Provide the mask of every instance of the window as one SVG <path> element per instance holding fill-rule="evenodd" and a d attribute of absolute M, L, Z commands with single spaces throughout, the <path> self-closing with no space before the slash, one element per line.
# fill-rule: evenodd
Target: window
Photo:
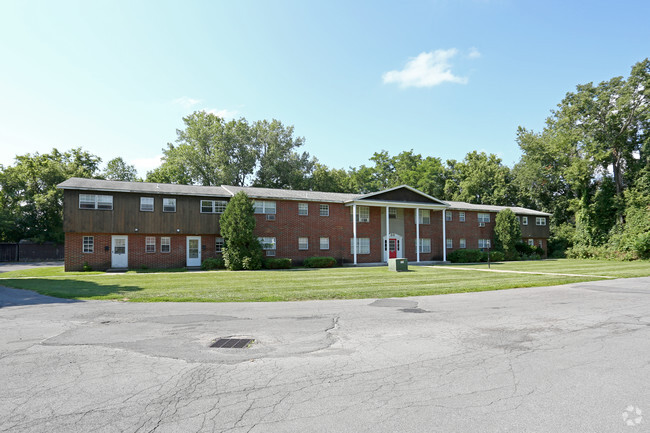
<path fill-rule="evenodd" d="M 171 238 L 169 237 L 161 237 L 160 240 L 161 244 L 160 249 L 161 253 L 170 253 L 171 251 Z"/>
<path fill-rule="evenodd" d="M 329 237 L 320 237 L 320 250 L 329 250 Z"/>
<path fill-rule="evenodd" d="M 523 216 L 522 219 L 522 224 L 524 225 L 528 225 L 528 218 L 527 216 Z"/>
<path fill-rule="evenodd" d="M 528 240 L 528 245 L 530 246 L 534 246 L 534 239 L 530 238 Z"/>
<path fill-rule="evenodd" d="M 79 208 L 82 209 L 113 210 L 113 196 L 105 195 L 83 194 L 79 194 Z"/>
<path fill-rule="evenodd" d="M 83 239 L 83 253 L 93 253 L 94 251 L 94 237 L 92 236 L 84 236 Z"/>
<path fill-rule="evenodd" d="M 520 216 L 516 216 L 517 221 L 520 225 L 521 223 L 521 218 Z"/>
<path fill-rule="evenodd" d="M 276 214 L 276 201 L 266 201 L 254 200 L 254 214 Z"/>
<path fill-rule="evenodd" d="M 466 240 L 465 238 L 461 238 L 459 242 L 459 248 L 463 248 L 462 249 L 466 248 Z"/>
<path fill-rule="evenodd" d="M 299 237 L 298 240 L 298 249 L 301 250 L 308 250 L 309 246 L 308 239 L 308 237 Z"/>
<path fill-rule="evenodd" d="M 223 252 L 224 244 L 224 239 L 220 237 L 217 237 L 215 241 L 215 252 L 217 253 L 221 253 Z"/>
<path fill-rule="evenodd" d="M 201 213 L 211 213 L 220 214 L 224 212 L 227 205 L 227 201 L 223 200 L 200 200 L 201 208 Z"/>
<path fill-rule="evenodd" d="M 357 209 L 357 221 L 360 222 L 369 222 L 370 218 L 369 217 L 369 207 L 365 206 L 358 206 Z"/>
<path fill-rule="evenodd" d="M 465 213 L 466 212 L 462 211 L 460 212 L 459 213 L 459 221 L 461 222 L 465 222 Z"/>
<path fill-rule="evenodd" d="M 397 219 L 397 208 L 389 208 L 389 218 L 392 219 Z"/>
<path fill-rule="evenodd" d="M 305 216 L 309 215 L 308 214 L 308 203 L 298 203 L 298 215 Z"/>
<path fill-rule="evenodd" d="M 263 250 L 275 250 L 276 248 L 276 238 L 274 237 L 259 237 L 258 240 L 262 246 Z"/>
<path fill-rule="evenodd" d="M 420 209 L 419 212 L 419 223 L 422 224 L 430 224 L 430 210 L 424 210 Z"/>
<path fill-rule="evenodd" d="M 491 244 L 490 240 L 488 239 L 479 239 L 478 242 L 478 248 L 490 248 Z"/>
<path fill-rule="evenodd" d="M 425 238 L 420 238 L 420 252 L 423 253 L 430 253 L 431 251 L 431 239 Z"/>
<path fill-rule="evenodd" d="M 539 226 L 546 226 L 546 218 L 544 217 L 536 217 L 536 225 Z"/>
<path fill-rule="evenodd" d="M 141 197 L 140 202 L 140 211 L 154 212 L 154 198 L 152 197 Z"/>
<path fill-rule="evenodd" d="M 539 248 L 543 248 L 543 241 L 540 239 L 539 238 L 538 243 Z"/>
<path fill-rule="evenodd" d="M 320 214 L 320 216 L 329 216 L 329 205 L 327 204 L 320 204 L 319 208 Z"/>
<path fill-rule="evenodd" d="M 370 254 L 370 239 L 368 238 L 357 238 L 357 254 Z M 351 248 L 351 254 L 354 254 L 354 238 L 351 238 L 350 242 Z"/>
<path fill-rule="evenodd" d="M 446 240 L 446 248 L 449 249 L 453 248 L 453 239 L 449 238 L 447 239 Z"/>
<path fill-rule="evenodd" d="M 489 223 L 490 221 L 490 214 L 488 213 L 478 213 L 478 222 L 481 223 L 481 222 L 485 223 Z"/>
<path fill-rule="evenodd" d="M 154 253 L 155 251 L 156 242 L 155 239 L 157 238 L 148 236 L 146 237 L 145 248 L 145 252 L 148 253 Z"/>
<path fill-rule="evenodd" d="M 163 212 L 176 212 L 176 199 L 168 198 L 163 198 Z"/>
<path fill-rule="evenodd" d="M 445 220 L 448 221 L 452 221 L 453 217 L 452 211 L 446 211 L 445 214 Z"/>

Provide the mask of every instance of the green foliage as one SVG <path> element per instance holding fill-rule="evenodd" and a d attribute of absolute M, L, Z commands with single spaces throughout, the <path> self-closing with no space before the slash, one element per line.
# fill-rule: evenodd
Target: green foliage
<path fill-rule="evenodd" d="M 262 265 L 262 249 L 260 244 L 254 233 L 256 222 L 254 215 L 253 203 L 244 192 L 239 192 L 230 200 L 219 220 L 221 235 L 224 239 L 225 247 L 223 251 L 223 256 L 226 268 L 230 270 L 255 269 L 261 269 Z"/>
<path fill-rule="evenodd" d="M 452 160 L 447 161 L 448 166 L 444 191 L 444 198 L 480 204 L 502 205 L 506 206 L 514 203 L 514 190 L 511 185 L 511 176 L 510 169 L 502 164 L 502 160 L 493 154 L 488 155 L 484 152 L 473 151 L 467 154 L 464 160 L 459 162 Z"/>
<path fill-rule="evenodd" d="M 126 181 L 141 181 L 137 176 L 137 171 L 134 165 L 130 165 L 125 162 L 121 157 L 116 157 L 108 162 L 106 168 L 102 174 L 104 178 L 109 180 Z"/>
<path fill-rule="evenodd" d="M 304 260 L 303 266 L 309 268 L 328 268 L 336 266 L 337 262 L 335 258 L 331 257 L 309 257 Z"/>
<path fill-rule="evenodd" d="M 87 263 L 89 262 L 85 261 L 82 266 L 82 271 L 85 272 L 92 272 L 92 267 Z"/>
<path fill-rule="evenodd" d="M 268 258 L 263 261 L 264 268 L 269 269 L 290 269 L 292 266 L 292 260 L 289 258 Z"/>
<path fill-rule="evenodd" d="M 206 258 L 206 259 L 202 261 L 201 268 L 203 270 L 210 270 L 223 269 L 225 268 L 225 264 L 224 259 L 220 257 L 215 257 L 217 258 Z"/>
<path fill-rule="evenodd" d="M 503 251 L 504 255 L 512 255 L 516 250 L 515 245 L 521 241 L 522 234 L 519 221 L 513 211 L 509 209 L 504 209 L 498 213 L 495 219 L 494 233 L 495 237 L 495 249 Z"/>
<path fill-rule="evenodd" d="M 499 251 L 490 251 L 490 261 L 495 262 L 504 261 L 505 259 L 505 255 L 503 252 Z M 487 253 L 484 254 L 487 256 Z"/>
<path fill-rule="evenodd" d="M 483 251 L 476 249 L 459 249 L 453 251 L 447 255 L 447 260 L 453 263 L 475 263 L 487 260 L 487 255 L 484 256 Z"/>
<path fill-rule="evenodd" d="M 352 184 L 352 180 L 349 173 L 343 169 L 331 169 L 324 165 L 316 162 L 310 182 L 310 189 L 316 191 L 347 193 L 352 193 L 356 192 Z"/>

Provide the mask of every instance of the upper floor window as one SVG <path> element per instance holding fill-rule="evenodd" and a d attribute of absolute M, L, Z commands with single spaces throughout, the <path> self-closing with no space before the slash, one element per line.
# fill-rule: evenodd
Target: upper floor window
<path fill-rule="evenodd" d="M 398 211 L 397 213 L 397 208 L 391 208 L 393 207 L 389 208 L 389 218 L 392 219 L 397 219 L 397 217 Z"/>
<path fill-rule="evenodd" d="M 276 201 L 266 201 L 254 200 L 254 214 L 276 214 Z"/>
<path fill-rule="evenodd" d="M 520 216 L 516 216 L 516 219 L 519 224 L 521 224 L 521 218 Z"/>
<path fill-rule="evenodd" d="M 154 210 L 154 198 L 152 197 L 141 197 L 140 200 L 140 211 L 144 211 L 153 212 Z"/>
<path fill-rule="evenodd" d="M 446 211 L 445 214 L 445 220 L 448 221 L 452 221 L 453 217 L 452 211 Z"/>
<path fill-rule="evenodd" d="M 308 214 L 308 203 L 298 203 L 298 215 L 305 216 L 309 215 Z"/>
<path fill-rule="evenodd" d="M 546 218 L 544 217 L 536 217 L 536 225 L 539 226 L 546 226 Z"/>
<path fill-rule="evenodd" d="M 163 198 L 163 212 L 176 212 L 176 199 L 174 198 Z"/>
<path fill-rule="evenodd" d="M 424 209 L 425 210 L 420 209 L 419 212 L 419 223 L 422 224 L 430 224 L 430 210 Z"/>
<path fill-rule="evenodd" d="M 113 210 L 113 196 L 107 195 L 83 194 L 79 194 L 79 209 L 84 209 Z"/>
<path fill-rule="evenodd" d="M 528 218 L 527 216 L 523 216 L 522 219 L 522 225 L 528 225 Z"/>
<path fill-rule="evenodd" d="M 219 214 L 224 212 L 227 205 L 227 201 L 223 200 L 201 200 L 200 205 L 201 203 L 201 213 L 217 213 Z"/>
<path fill-rule="evenodd" d="M 460 211 L 459 214 L 459 221 L 461 222 L 465 222 L 465 213 L 464 211 Z"/>
<path fill-rule="evenodd" d="M 358 222 L 368 222 L 370 221 L 369 212 L 369 207 L 365 206 L 358 206 L 357 209 L 357 218 Z"/>
<path fill-rule="evenodd" d="M 488 213 L 478 213 L 478 222 L 489 223 L 490 221 L 490 214 Z"/>
<path fill-rule="evenodd" d="M 320 204 L 319 208 L 320 214 L 320 216 L 329 216 L 329 205 L 327 204 Z"/>

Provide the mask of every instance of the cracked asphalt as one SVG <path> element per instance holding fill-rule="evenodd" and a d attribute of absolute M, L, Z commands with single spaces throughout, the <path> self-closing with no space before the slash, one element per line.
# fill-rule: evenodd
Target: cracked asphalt
<path fill-rule="evenodd" d="M 650 431 L 650 277 L 535 288 L 411 298 L 277 303 L 129 303 L 102 301 L 75 302 L 41 296 L 30 292 L 0 287 L 0 432 L 473 432 L 623 432 Z M 255 342 L 249 349 L 213 349 L 208 346 L 218 337 L 255 338 Z"/>

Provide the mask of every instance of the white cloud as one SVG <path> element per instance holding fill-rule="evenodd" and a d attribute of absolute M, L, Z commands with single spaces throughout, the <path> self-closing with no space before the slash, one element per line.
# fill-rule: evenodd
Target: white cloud
<path fill-rule="evenodd" d="M 203 111 L 209 114 L 212 114 L 224 119 L 227 118 L 232 118 L 238 113 L 236 110 L 220 109 L 222 110 L 212 109 L 205 109 L 201 111 Z"/>
<path fill-rule="evenodd" d="M 178 98 L 173 101 L 174 104 L 179 105 L 186 109 L 191 107 L 201 102 L 200 100 L 191 98 L 189 97 L 184 96 L 179 98 Z"/>
<path fill-rule="evenodd" d="M 454 47 L 447 50 L 437 50 L 430 52 L 423 52 L 416 57 L 409 60 L 403 69 L 391 71 L 384 73 L 382 78 L 384 83 L 397 83 L 401 87 L 432 87 L 447 82 L 463 84 L 467 84 L 467 78 L 454 75 L 451 71 L 450 59 L 457 55 L 457 51 Z"/>
<path fill-rule="evenodd" d="M 469 52 L 468 56 L 467 57 L 471 59 L 477 58 L 481 57 L 481 54 L 476 47 L 472 47 Z"/>

